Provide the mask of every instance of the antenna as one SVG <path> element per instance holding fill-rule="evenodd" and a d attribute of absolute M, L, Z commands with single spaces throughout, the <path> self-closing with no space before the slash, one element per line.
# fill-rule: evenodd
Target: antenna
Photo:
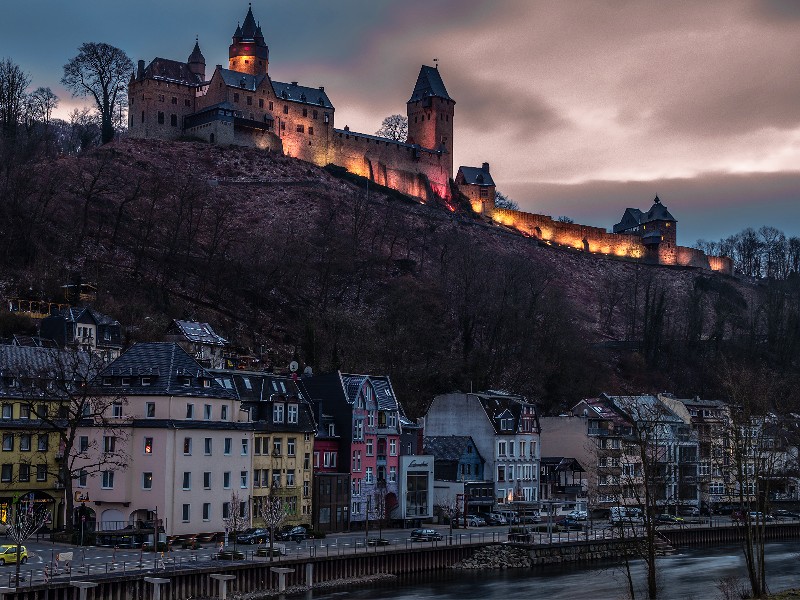
<path fill-rule="evenodd" d="M 435 67 L 438 71 L 438 66 L 439 60 L 438 58 L 434 58 L 433 61 L 435 65 Z"/>

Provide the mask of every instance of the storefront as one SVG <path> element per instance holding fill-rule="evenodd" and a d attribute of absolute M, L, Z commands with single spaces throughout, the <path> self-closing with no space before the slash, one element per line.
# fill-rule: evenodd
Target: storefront
<path fill-rule="evenodd" d="M 391 514 L 392 519 L 398 519 L 408 526 L 418 526 L 421 522 L 432 518 L 434 498 L 433 488 L 434 480 L 434 457 L 430 455 L 420 455 L 416 456 L 400 456 L 400 469 L 399 502 Z"/>

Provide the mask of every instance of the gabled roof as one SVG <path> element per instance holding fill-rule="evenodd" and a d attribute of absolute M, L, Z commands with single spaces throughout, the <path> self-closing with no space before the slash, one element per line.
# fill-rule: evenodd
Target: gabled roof
<path fill-rule="evenodd" d="M 434 456 L 435 460 L 450 461 L 458 462 L 466 452 L 466 448 L 471 445 L 475 454 L 481 462 L 486 462 L 480 454 L 471 436 L 460 436 L 452 435 L 450 436 L 425 436 L 423 442 L 424 450 L 424 454 L 429 454 Z"/>
<path fill-rule="evenodd" d="M 219 72 L 226 86 L 234 87 L 251 91 L 255 91 L 267 77 L 265 74 L 255 75 L 223 68 L 219 68 Z"/>
<path fill-rule="evenodd" d="M 534 403 L 529 402 L 526 398 L 500 390 L 489 390 L 485 392 L 471 393 L 469 395 L 477 398 L 485 412 L 490 423 L 498 434 L 519 433 L 524 409 L 529 412 L 533 421 L 534 432 L 540 431 L 538 416 Z M 501 419 L 513 418 L 513 426 L 511 430 L 501 430 Z"/>
<path fill-rule="evenodd" d="M 415 102 L 427 97 L 437 97 L 449 100 L 453 100 L 448 94 L 438 69 L 430 66 L 423 65 L 421 69 L 413 91 L 408 103 Z"/>
<path fill-rule="evenodd" d="M 347 399 L 352 406 L 357 396 L 365 384 L 371 385 L 374 391 L 376 403 L 379 410 L 395 410 L 399 411 L 400 415 L 404 416 L 403 409 L 395 395 L 388 376 L 363 375 L 343 374 L 341 375 Z"/>
<path fill-rule="evenodd" d="M 287 83 L 274 81 L 271 82 L 276 98 L 309 104 L 326 108 L 333 108 L 331 103 L 324 90 L 299 85 L 295 83 Z"/>
<path fill-rule="evenodd" d="M 113 393 L 129 395 L 163 395 L 236 399 L 236 394 L 218 383 L 209 372 L 198 363 L 176 343 L 162 342 L 142 342 L 134 345 L 113 362 L 100 373 L 100 378 L 111 378 L 110 385 L 102 385 L 103 389 Z M 130 377 L 130 385 L 121 386 L 121 377 Z M 150 377 L 148 385 L 141 385 L 141 376 Z"/>
<path fill-rule="evenodd" d="M 613 226 L 613 231 L 617 233 L 639 227 L 641 225 L 656 221 L 677 222 L 668 210 L 661 202 L 658 196 L 655 196 L 652 207 L 645 213 L 637 208 L 626 208 L 621 221 Z"/>
<path fill-rule="evenodd" d="M 69 307 L 59 312 L 60 316 L 64 317 L 67 322 L 74 323 L 93 323 L 97 325 L 119 325 L 119 322 L 111 317 L 107 316 L 92 308 L 88 307 Z"/>
<path fill-rule="evenodd" d="M 199 75 L 192 73 L 187 63 L 157 57 L 145 68 L 144 77 L 148 79 L 160 79 L 178 82 L 188 85 L 199 85 L 203 83 L 202 79 Z"/>
<path fill-rule="evenodd" d="M 666 424 L 669 423 L 683 423 L 683 421 L 679 416 L 657 397 L 649 394 L 629 396 L 612 396 L 603 394 L 617 409 L 621 411 L 631 419 L 640 423 L 649 423 L 658 422 Z"/>
<path fill-rule="evenodd" d="M 495 184 L 489 172 L 480 167 L 476 167 L 460 166 L 458 172 L 456 179 L 458 180 L 461 175 L 463 178 L 463 183 L 470 185 L 487 186 L 494 186 Z"/>
<path fill-rule="evenodd" d="M 228 340 L 216 334 L 210 324 L 202 322 L 187 321 L 181 320 L 173 320 L 172 324 L 168 329 L 168 333 L 183 335 L 189 342 L 219 346 L 226 346 L 229 344 Z"/>

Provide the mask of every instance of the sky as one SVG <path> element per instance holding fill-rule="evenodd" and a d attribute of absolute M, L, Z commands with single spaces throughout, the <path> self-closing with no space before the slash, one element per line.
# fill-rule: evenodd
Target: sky
<path fill-rule="evenodd" d="M 657 194 L 678 221 L 678 242 L 689 246 L 699 238 L 718 240 L 748 227 L 773 226 L 800 237 L 800 0 L 255 0 L 252 7 L 270 48 L 270 77 L 325 89 L 335 107 L 335 126 L 373 134 L 386 115 L 404 113 L 421 64 L 433 65 L 436 57 L 447 91 L 455 100 L 455 166 L 489 163 L 496 186 L 528 212 L 571 217 L 575 222 L 611 228 L 628 206 L 647 210 Z M 5 0 L 0 29 L 0 58 L 9 57 L 31 75 L 32 87 L 49 86 L 62 99 L 57 117 L 82 104 L 61 86 L 62 67 L 84 41 L 106 42 L 124 49 L 134 62 L 161 57 L 186 61 L 197 35 L 210 73 L 216 64 L 226 64 L 231 35 L 247 11 L 247 2 L 224 0 L 141 0 L 126 2 L 102 0 Z"/>

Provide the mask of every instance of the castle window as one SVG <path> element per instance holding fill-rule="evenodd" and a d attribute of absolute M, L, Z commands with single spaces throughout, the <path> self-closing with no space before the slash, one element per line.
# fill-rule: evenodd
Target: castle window
<path fill-rule="evenodd" d="M 287 109 L 289 109 L 288 105 L 284 105 L 283 108 L 283 114 L 288 114 L 289 110 Z"/>
<path fill-rule="evenodd" d="M 158 124 L 164 124 L 164 112 L 159 111 L 158 114 Z"/>
<path fill-rule="evenodd" d="M 483 187 L 481 188 L 480 189 L 480 196 L 481 198 L 485 198 L 488 197 L 488 188 Z"/>
<path fill-rule="evenodd" d="M 141 122 L 144 123 L 145 121 L 145 111 L 142 111 L 141 116 Z"/>
<path fill-rule="evenodd" d="M 310 126 L 308 129 L 308 134 L 312 136 L 314 135 L 314 128 Z"/>
<path fill-rule="evenodd" d="M 281 130 L 285 130 L 286 128 L 286 124 L 283 120 L 281 123 Z"/>
<path fill-rule="evenodd" d="M 159 94 L 158 96 L 159 102 L 164 102 L 165 100 L 165 96 L 163 94 Z"/>
<path fill-rule="evenodd" d="M 188 107 L 192 104 L 191 103 L 189 99 L 185 99 L 184 102 L 185 106 Z"/>
<path fill-rule="evenodd" d="M 303 108 L 302 111 L 302 115 L 303 117 L 307 117 L 308 115 L 308 110 L 305 108 Z"/>
<path fill-rule="evenodd" d="M 177 105 L 177 97 L 172 97 L 171 99 L 171 103 L 174 105 Z"/>
<path fill-rule="evenodd" d="M 416 115 L 415 118 L 414 122 L 417 123 L 418 119 Z"/>
<path fill-rule="evenodd" d="M 264 102 L 263 98 L 261 99 L 259 99 L 259 108 L 263 109 L 264 107 Z"/>
<path fill-rule="evenodd" d="M 304 125 L 300 124 L 299 123 L 296 127 L 296 131 L 300 133 L 303 133 L 304 131 Z"/>
<path fill-rule="evenodd" d="M 326 113 L 324 113 L 323 122 L 327 124 L 328 122 L 329 124 L 329 115 L 326 111 Z"/>
<path fill-rule="evenodd" d="M 318 111 L 314 110 L 313 112 L 312 110 L 312 118 L 316 120 L 318 117 Z"/>
<path fill-rule="evenodd" d="M 273 103 L 271 100 L 268 105 L 268 108 L 271 112 L 273 109 Z"/>
<path fill-rule="evenodd" d="M 238 93 L 234 93 L 234 102 L 237 103 L 239 102 L 239 95 Z"/>
<path fill-rule="evenodd" d="M 178 124 L 177 119 L 177 115 L 175 114 L 171 114 L 171 126 L 176 127 L 177 127 Z"/>
<path fill-rule="evenodd" d="M 247 105 L 250 106 L 252 105 L 252 96 L 247 96 Z"/>

